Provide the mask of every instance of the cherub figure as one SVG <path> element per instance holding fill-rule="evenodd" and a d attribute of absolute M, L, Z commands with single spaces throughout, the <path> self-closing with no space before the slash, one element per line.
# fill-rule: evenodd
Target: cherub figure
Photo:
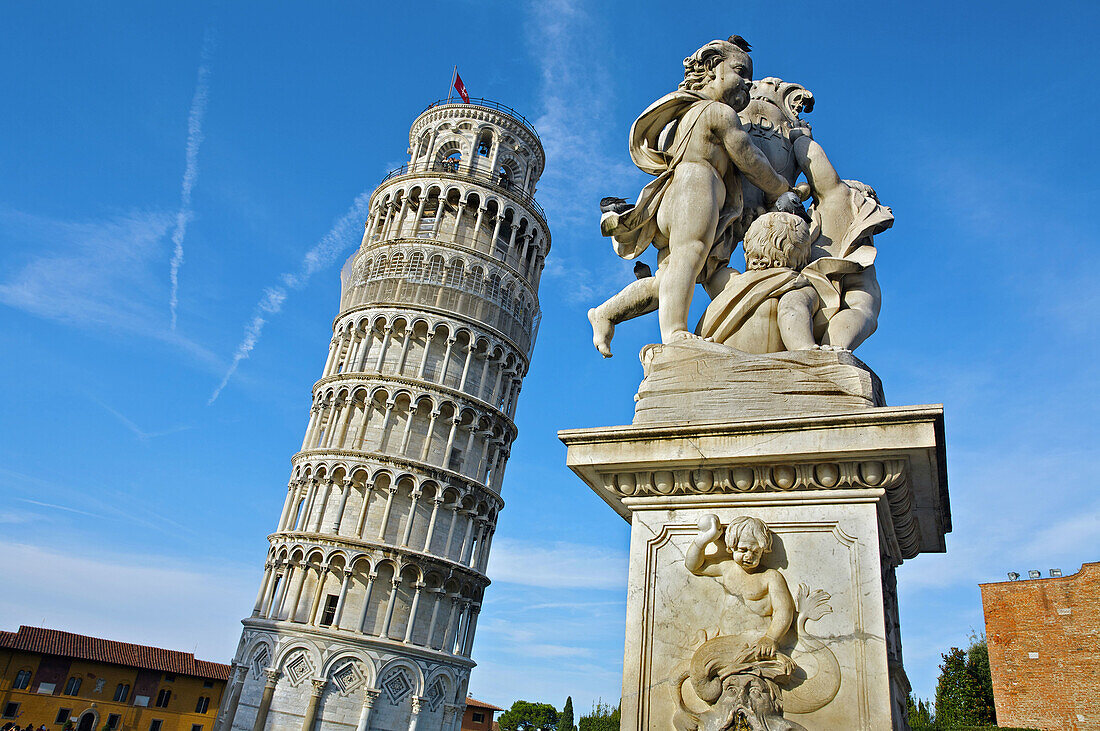
<path fill-rule="evenodd" d="M 658 100 L 643 112 L 630 131 L 630 155 L 640 169 L 658 177 L 644 188 L 633 206 L 618 198 L 605 198 L 601 203 L 601 232 L 612 237 L 616 253 L 627 260 L 639 257 L 652 242 L 658 250 L 657 276 L 637 280 L 607 302 L 589 311 L 596 348 L 607 358 L 615 324 L 648 311 L 656 302 L 663 344 L 696 336 L 688 329 L 687 320 L 695 284 L 703 283 L 713 297 L 724 281 L 711 286 L 710 279 L 724 268 L 737 241 L 733 224 L 743 213 L 742 175 L 763 192 L 766 204 L 772 204 L 785 194 L 793 192 L 790 183 L 775 171 L 764 154 L 754 145 L 737 116 L 748 104 L 753 70 L 749 44 L 739 36 L 731 36 L 727 41 L 713 40 L 684 60 L 685 77 L 678 90 Z"/>
<path fill-rule="evenodd" d="M 751 646 L 758 660 L 776 658 L 779 644 L 790 628 L 795 615 L 796 607 L 785 579 L 778 570 L 761 567 L 761 559 L 771 550 L 772 540 L 771 532 L 765 523 L 757 518 L 742 516 L 733 519 L 724 530 L 724 542 L 718 541 L 723 535 L 723 530 L 716 514 L 702 516 L 698 523 L 699 534 L 687 550 L 685 557 L 685 566 L 692 574 L 717 578 L 728 594 L 742 598 L 749 610 L 761 617 L 770 617 L 769 629 Z M 713 542 L 718 548 L 716 553 L 707 556 L 706 549 Z"/>
<path fill-rule="evenodd" d="M 811 236 L 812 240 L 811 261 L 803 273 L 810 278 L 823 301 L 815 332 L 819 342 L 838 350 L 854 350 L 876 330 L 881 303 L 881 294 L 874 265 L 877 252 L 872 236 L 891 227 L 894 221 L 893 211 L 880 203 L 874 190 L 863 182 L 841 179 L 820 145 L 805 130 L 797 129 L 791 133 L 795 158 L 808 179 L 813 197 Z"/>
<path fill-rule="evenodd" d="M 821 348 L 814 340 L 814 316 L 822 303 L 810 280 L 798 273 L 810 260 L 810 228 L 802 218 L 791 213 L 769 212 L 756 219 L 745 232 L 744 243 L 746 270 L 743 274 L 730 270 L 729 280 L 722 292 L 716 296 L 702 317 L 696 331 L 701 337 L 750 353 L 760 354 Z"/>

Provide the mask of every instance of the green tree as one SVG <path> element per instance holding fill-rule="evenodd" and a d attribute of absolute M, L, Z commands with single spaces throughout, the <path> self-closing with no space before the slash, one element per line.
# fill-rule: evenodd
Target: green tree
<path fill-rule="evenodd" d="M 512 707 L 498 718 L 499 728 L 503 731 L 534 731 L 539 728 L 543 731 L 557 731 L 559 715 L 556 709 L 550 704 L 529 702 L 522 700 L 517 700 Z"/>
<path fill-rule="evenodd" d="M 935 703 L 935 721 L 938 726 L 948 728 L 956 726 L 996 724 L 988 655 L 988 649 L 985 638 L 974 637 L 969 648 L 965 651 L 956 647 L 942 655 L 944 661 L 940 668 L 941 672 L 938 680 Z"/>
<path fill-rule="evenodd" d="M 927 701 L 922 699 L 916 700 L 911 692 L 907 700 L 907 716 L 909 724 L 914 731 L 924 731 L 936 728 L 934 725 L 935 720 L 930 706 Z"/>
<path fill-rule="evenodd" d="M 571 696 L 568 696 L 560 716 L 557 729 L 560 731 L 576 731 L 574 724 L 574 711 Z"/>
<path fill-rule="evenodd" d="M 581 717 L 578 724 L 578 731 L 619 731 L 620 726 L 621 706 L 612 710 L 609 704 L 605 704 L 598 700 L 594 705 L 591 714 Z"/>

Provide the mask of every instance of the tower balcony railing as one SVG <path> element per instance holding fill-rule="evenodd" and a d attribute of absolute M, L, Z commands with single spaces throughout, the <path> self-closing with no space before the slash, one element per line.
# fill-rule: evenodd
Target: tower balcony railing
<path fill-rule="evenodd" d="M 429 307 L 439 310 L 462 313 L 464 317 L 480 322 L 507 337 L 529 357 L 533 349 L 541 319 L 541 312 L 536 308 L 524 313 L 516 313 L 480 292 L 425 277 L 387 277 L 373 279 L 347 289 L 342 297 L 341 310 L 360 305 L 406 305 L 414 307 Z"/>
<path fill-rule="evenodd" d="M 532 195 L 513 182 L 497 173 L 479 166 L 471 166 L 458 161 L 443 160 L 438 162 L 422 161 L 404 165 L 388 172 L 380 182 L 379 186 L 394 178 L 424 173 L 440 173 L 471 178 L 518 201 L 532 209 L 546 222 L 545 211 Z"/>
<path fill-rule="evenodd" d="M 511 107 L 489 99 L 472 97 L 468 104 L 460 99 L 453 98 L 437 100 L 426 107 L 418 116 L 438 106 L 450 105 L 469 106 L 479 106 L 502 112 L 524 125 L 541 145 L 541 140 L 533 124 L 523 115 Z"/>

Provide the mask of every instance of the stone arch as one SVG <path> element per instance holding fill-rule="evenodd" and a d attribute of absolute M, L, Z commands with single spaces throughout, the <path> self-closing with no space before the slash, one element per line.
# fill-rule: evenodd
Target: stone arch
<path fill-rule="evenodd" d="M 386 685 L 391 674 L 403 670 L 409 673 L 412 686 L 409 691 L 399 697 L 398 704 L 412 695 L 421 695 L 424 687 L 424 676 L 423 671 L 418 664 L 406 658 L 396 657 L 389 660 L 379 671 L 379 687 L 383 689 L 383 694 L 392 703 L 395 696 Z"/>

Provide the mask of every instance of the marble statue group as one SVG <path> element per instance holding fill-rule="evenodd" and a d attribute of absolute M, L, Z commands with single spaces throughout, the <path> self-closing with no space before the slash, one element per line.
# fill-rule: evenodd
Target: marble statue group
<path fill-rule="evenodd" d="M 906 730 L 905 701 L 911 688 L 903 667 L 895 568 L 920 553 L 946 551 L 944 537 L 951 529 L 942 405 L 888 407 L 878 375 L 851 353 L 877 329 L 881 302 L 874 236 L 892 227 L 895 218 L 869 185 L 841 177 L 801 114 L 813 111 L 814 95 L 802 85 L 771 77 L 754 80 L 749 43 L 737 35 L 707 43 L 683 60 L 683 83 L 645 109 L 630 128 L 629 151 L 634 164 L 654 178 L 632 201 L 610 196 L 600 201 L 600 227 L 618 256 L 630 260 L 656 249 L 657 272 L 639 261 L 632 283 L 588 312 L 595 348 L 609 358 L 616 324 L 657 311 L 661 341 L 641 349 L 642 373 L 631 426 L 562 430 L 569 466 L 631 526 L 621 728 L 675 731 L 792 731 L 842 728 Z M 710 300 L 698 322 L 688 322 L 692 299 L 699 284 Z"/>
<path fill-rule="evenodd" d="M 613 196 L 601 200 L 601 231 L 612 239 L 615 252 L 625 259 L 636 259 L 652 245 L 656 249 L 658 268 L 654 276 L 642 276 L 589 313 L 595 347 L 608 358 L 615 324 L 657 310 L 663 344 L 697 337 L 755 354 L 816 349 L 852 351 L 876 329 L 881 298 L 874 267 L 876 252 L 872 237 L 894 223 L 890 209 L 880 204 L 873 189 L 861 182 L 841 179 L 800 114 L 813 110 L 813 95 L 800 85 L 769 77 L 754 82 L 749 43 L 737 35 L 708 43 L 684 60 L 684 80 L 677 90 L 652 103 L 632 125 L 629 141 L 630 156 L 640 169 L 657 177 L 641 191 L 634 204 Z M 712 301 L 695 329 L 689 329 L 688 314 L 696 284 L 701 284 Z M 734 249 L 744 241 L 745 271 L 730 265 Z"/>

